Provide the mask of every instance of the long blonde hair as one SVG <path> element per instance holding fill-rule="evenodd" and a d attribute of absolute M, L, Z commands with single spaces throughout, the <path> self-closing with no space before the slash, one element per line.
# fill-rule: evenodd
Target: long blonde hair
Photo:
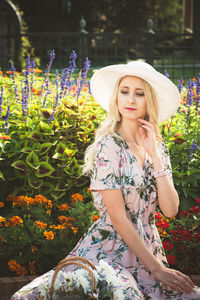
<path fill-rule="evenodd" d="M 95 157 L 96 147 L 97 144 L 100 139 L 105 136 L 110 135 L 115 136 L 118 140 L 122 139 L 116 132 L 121 121 L 121 117 L 118 109 L 117 100 L 117 96 L 118 90 L 120 83 L 124 77 L 119 79 L 116 84 L 109 102 L 109 111 L 105 120 L 101 123 L 100 127 L 96 130 L 95 141 L 86 149 L 84 159 L 85 163 L 82 167 L 83 171 L 81 172 L 84 174 L 89 174 L 93 167 Z M 159 130 L 158 121 L 159 108 L 157 99 L 156 94 L 154 90 L 149 83 L 144 80 L 140 78 L 141 79 L 147 104 L 147 113 L 145 119 L 153 124 L 156 135 L 157 140 L 160 141 L 162 140 Z"/>

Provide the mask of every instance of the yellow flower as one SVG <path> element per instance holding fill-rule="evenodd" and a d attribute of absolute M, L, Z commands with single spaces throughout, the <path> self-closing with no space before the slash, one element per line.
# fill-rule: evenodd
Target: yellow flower
<path fill-rule="evenodd" d="M 73 230 L 74 234 L 76 234 L 78 230 L 79 229 L 72 226 L 71 229 Z"/>
<path fill-rule="evenodd" d="M 47 232 L 49 231 L 45 231 L 44 233 L 44 237 L 45 236 L 47 240 L 53 240 L 54 239 L 54 235 L 56 235 L 51 231 Z"/>
<path fill-rule="evenodd" d="M 3 222 L 6 223 L 6 219 L 4 217 L 0 216 L 0 228 L 3 224 L 2 225 Z"/>

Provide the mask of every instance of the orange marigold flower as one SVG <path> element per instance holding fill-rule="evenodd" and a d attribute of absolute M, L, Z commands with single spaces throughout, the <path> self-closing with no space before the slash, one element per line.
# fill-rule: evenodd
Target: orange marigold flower
<path fill-rule="evenodd" d="M 83 87 L 82 90 L 83 92 L 87 92 L 88 90 L 88 88 L 87 87 Z"/>
<path fill-rule="evenodd" d="M 46 229 L 47 225 L 46 223 L 39 221 L 35 221 L 34 224 L 35 226 L 42 229 Z"/>
<path fill-rule="evenodd" d="M 11 271 L 16 272 L 16 274 L 18 274 L 20 276 L 25 276 L 27 272 L 25 267 L 22 266 L 16 262 L 16 260 L 11 259 L 8 263 L 8 265 Z"/>
<path fill-rule="evenodd" d="M 69 210 L 70 209 L 69 205 L 65 204 L 62 204 L 58 206 L 58 210 L 61 211 Z"/>
<path fill-rule="evenodd" d="M 36 246 L 32 245 L 31 248 L 32 253 L 36 252 L 38 249 Z"/>
<path fill-rule="evenodd" d="M 72 202 L 74 203 L 78 201 L 82 201 L 81 202 L 83 201 L 83 196 L 78 193 L 74 194 L 72 196 Z"/>
<path fill-rule="evenodd" d="M 12 217 L 7 220 L 7 224 L 6 225 L 7 227 L 11 226 L 15 226 L 19 224 L 23 224 L 23 220 L 18 216 L 14 216 Z"/>
<path fill-rule="evenodd" d="M 54 235 L 56 235 L 51 231 L 45 231 L 44 233 L 44 237 L 45 236 L 47 240 L 53 240 L 54 239 Z"/>
<path fill-rule="evenodd" d="M 51 215 L 51 209 L 47 209 L 46 212 L 47 215 Z"/>
<path fill-rule="evenodd" d="M 74 234 L 76 234 L 78 230 L 79 229 L 72 226 L 71 229 L 72 229 Z"/>
<path fill-rule="evenodd" d="M 35 203 L 40 203 L 41 204 L 46 203 L 49 201 L 46 199 L 47 198 L 41 195 L 36 195 L 34 199 Z"/>
<path fill-rule="evenodd" d="M 13 202 L 14 201 L 16 197 L 14 195 L 10 194 L 9 194 L 6 199 L 8 201 L 12 201 Z"/>
<path fill-rule="evenodd" d="M 38 74 L 42 73 L 42 70 L 38 68 L 34 68 L 33 71 L 34 69 L 34 73 L 38 73 Z"/>
<path fill-rule="evenodd" d="M 61 223 L 65 226 L 71 226 L 74 220 L 74 218 L 70 217 L 63 216 L 59 216 L 58 218 L 60 223 Z"/>
<path fill-rule="evenodd" d="M 48 227 L 55 229 L 56 231 L 56 229 L 60 230 L 65 229 L 65 226 L 64 226 L 60 224 L 56 225 L 51 225 Z"/>
<path fill-rule="evenodd" d="M 97 220 L 101 217 L 98 215 L 92 215 L 92 222 L 98 221 Z"/>
<path fill-rule="evenodd" d="M 35 261 L 31 261 L 33 262 L 29 262 L 29 270 L 31 274 L 36 274 L 36 272 Z"/>
<path fill-rule="evenodd" d="M 1 76 L 3 73 L 1 70 L 0 72 Z"/>
<path fill-rule="evenodd" d="M 12 74 L 12 71 L 6 71 L 7 74 Z"/>
<path fill-rule="evenodd" d="M 0 202 L 0 208 L 4 207 L 4 203 L 2 202 Z"/>
<path fill-rule="evenodd" d="M 91 187 L 90 185 L 87 189 L 87 192 L 90 192 L 91 191 L 90 187 Z"/>
<path fill-rule="evenodd" d="M 5 140 L 10 140 L 11 139 L 10 136 L 0 136 L 0 139 Z"/>

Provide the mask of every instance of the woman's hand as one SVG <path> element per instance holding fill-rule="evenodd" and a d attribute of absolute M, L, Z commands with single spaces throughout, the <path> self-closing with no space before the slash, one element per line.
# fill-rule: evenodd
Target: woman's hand
<path fill-rule="evenodd" d="M 141 119 L 136 119 L 141 123 L 141 127 L 139 129 L 140 134 L 142 138 L 143 144 L 145 150 L 149 155 L 151 157 L 158 155 L 157 144 L 156 140 L 156 136 L 155 132 L 154 127 L 151 123 L 145 120 Z"/>
<path fill-rule="evenodd" d="M 163 285 L 173 290 L 175 290 L 179 292 L 180 293 L 189 293 L 193 292 L 194 286 L 194 285 L 190 278 L 186 275 L 176 270 L 167 268 L 163 266 L 151 274 L 158 280 L 163 283 Z"/>

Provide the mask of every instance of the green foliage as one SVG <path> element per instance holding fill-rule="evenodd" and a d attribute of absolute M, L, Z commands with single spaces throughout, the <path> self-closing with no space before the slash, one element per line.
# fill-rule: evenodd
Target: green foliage
<path fill-rule="evenodd" d="M 175 187 L 179 195 L 180 201 L 180 210 L 188 209 L 195 204 L 194 203 L 195 199 L 199 197 L 200 193 L 199 183 L 200 181 L 200 163 L 199 165 L 200 157 L 200 120 L 199 103 L 196 86 L 193 87 L 193 105 L 187 105 L 187 95 L 188 91 L 184 88 L 181 94 L 182 100 L 182 105 L 177 113 L 173 116 L 168 121 L 161 125 L 161 132 L 165 142 L 169 149 L 173 173 L 173 178 Z"/>

